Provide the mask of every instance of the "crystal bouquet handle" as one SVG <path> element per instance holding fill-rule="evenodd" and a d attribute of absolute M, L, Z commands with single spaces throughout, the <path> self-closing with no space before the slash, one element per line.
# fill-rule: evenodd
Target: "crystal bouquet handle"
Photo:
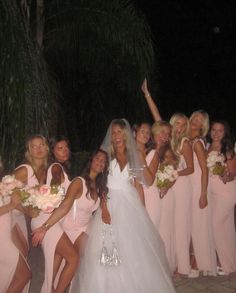
<path fill-rule="evenodd" d="M 112 225 L 108 225 L 104 223 L 103 222 L 102 231 L 102 246 L 100 258 L 100 263 L 101 265 L 106 266 L 114 267 L 118 266 L 121 262 L 118 252 L 115 242 L 113 230 Z M 109 250 L 106 245 L 108 240 L 112 241 L 111 242 L 111 249 Z"/>

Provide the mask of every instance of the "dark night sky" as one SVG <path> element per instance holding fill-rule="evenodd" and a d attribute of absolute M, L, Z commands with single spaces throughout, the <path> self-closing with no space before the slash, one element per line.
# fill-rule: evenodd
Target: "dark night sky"
<path fill-rule="evenodd" d="M 235 43 L 236 17 L 236 1 L 221 1 L 217 5 L 215 1 L 200 1 L 142 0 L 136 0 L 135 2 L 148 18 L 154 37 L 157 57 L 159 80 L 159 89 L 152 84 L 152 90 L 162 113 L 167 120 L 173 112 L 180 111 L 190 114 L 194 110 L 202 108 L 208 111 L 212 119 L 217 118 L 223 118 L 229 121 L 232 126 L 236 128 L 235 114 L 236 78 L 236 47 Z"/>

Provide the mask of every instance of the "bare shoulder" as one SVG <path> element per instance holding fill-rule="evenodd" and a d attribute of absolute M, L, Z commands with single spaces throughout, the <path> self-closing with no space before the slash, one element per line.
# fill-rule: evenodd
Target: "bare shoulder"
<path fill-rule="evenodd" d="M 16 179 L 17 179 L 25 183 L 27 183 L 28 173 L 27 167 L 26 166 L 22 166 L 13 171 L 14 176 L 15 174 Z"/>

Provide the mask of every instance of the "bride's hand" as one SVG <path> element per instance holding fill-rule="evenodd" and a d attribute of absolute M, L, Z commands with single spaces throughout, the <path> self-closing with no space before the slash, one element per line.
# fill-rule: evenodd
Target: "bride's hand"
<path fill-rule="evenodd" d="M 110 226 L 111 222 L 111 217 L 109 212 L 108 209 L 103 209 L 102 212 L 102 220 L 105 224 L 109 224 Z"/>

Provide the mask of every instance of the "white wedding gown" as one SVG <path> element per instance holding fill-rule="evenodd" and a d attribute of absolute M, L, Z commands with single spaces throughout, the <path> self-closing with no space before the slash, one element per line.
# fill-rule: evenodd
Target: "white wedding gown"
<path fill-rule="evenodd" d="M 140 200 L 137 192 L 131 183 L 127 166 L 121 172 L 117 160 L 112 160 L 110 167 L 110 173 L 108 177 L 108 185 L 109 189 L 108 198 L 108 207 L 111 214 L 112 230 L 112 235 L 107 231 L 105 238 L 105 245 L 110 253 L 112 248 L 111 239 L 113 240 L 117 249 L 121 263 L 117 266 L 105 266 L 100 263 L 101 253 L 103 245 L 103 229 L 104 225 L 101 220 L 101 210 L 97 212 L 90 226 L 88 239 L 83 257 L 81 260 L 77 274 L 70 292 L 77 293 L 170 293 L 175 292 L 171 279 L 165 254 L 163 242 L 148 216 L 148 215 Z"/>

